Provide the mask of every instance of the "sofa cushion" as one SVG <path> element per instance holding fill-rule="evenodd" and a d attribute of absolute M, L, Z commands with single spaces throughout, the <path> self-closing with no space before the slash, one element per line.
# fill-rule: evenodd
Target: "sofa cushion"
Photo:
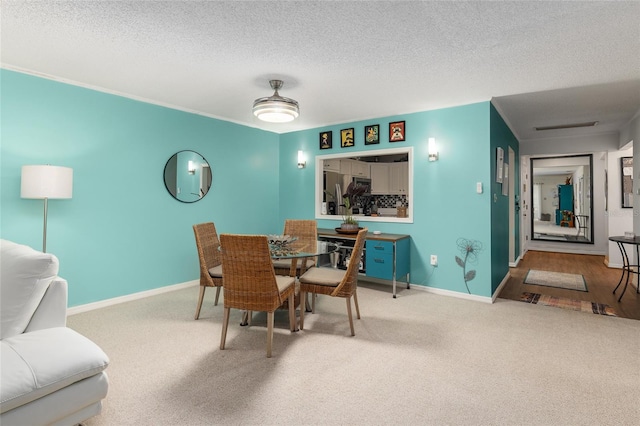
<path fill-rule="evenodd" d="M 24 331 L 42 298 L 49 284 L 58 273 L 59 263 L 57 258 L 53 255 L 34 250 L 30 247 L 5 240 L 0 240 L 0 339 L 17 335 Z"/>
<path fill-rule="evenodd" d="M 95 343 L 71 329 L 64 327 L 57 327 L 23 334 L 2 340 L 0 344 L 0 369 L 2 373 L 2 379 L 0 383 L 0 414 L 35 400 L 100 372 L 108 366 L 109 360 L 107 356 Z"/>

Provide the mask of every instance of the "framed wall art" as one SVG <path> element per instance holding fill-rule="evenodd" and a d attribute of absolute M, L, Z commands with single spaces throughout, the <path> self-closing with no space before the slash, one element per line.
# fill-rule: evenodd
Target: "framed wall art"
<path fill-rule="evenodd" d="M 380 144 L 380 139 L 379 126 L 380 125 L 377 124 L 373 125 L 369 125 L 364 127 L 365 139 L 365 145 Z"/>
<path fill-rule="evenodd" d="M 498 183 L 502 183 L 503 181 L 503 172 L 504 156 L 504 152 L 503 148 L 497 146 L 496 151 L 496 182 Z"/>
<path fill-rule="evenodd" d="M 332 147 L 332 131 L 326 131 L 324 132 L 320 132 L 319 137 L 319 146 L 321 150 L 324 149 L 331 149 Z"/>
<path fill-rule="evenodd" d="M 405 121 L 398 121 L 394 122 L 389 122 L 389 142 L 394 142 L 405 141 Z"/>
<path fill-rule="evenodd" d="M 342 129 L 341 132 L 341 147 L 353 147 L 354 145 L 354 128 L 349 128 L 347 129 Z"/>
<path fill-rule="evenodd" d="M 633 208 L 633 157 L 621 157 L 621 172 L 622 204 L 621 208 Z"/>

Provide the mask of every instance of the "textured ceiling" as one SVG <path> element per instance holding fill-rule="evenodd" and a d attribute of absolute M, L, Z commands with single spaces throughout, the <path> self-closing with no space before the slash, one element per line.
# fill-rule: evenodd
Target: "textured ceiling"
<path fill-rule="evenodd" d="M 520 139 L 615 131 L 626 124 L 640 108 L 640 2 L 486 1 L 421 2 L 309 1 L 22 1 L 2 0 L 1 55 L 2 67 L 32 73 L 280 133 L 346 122 L 493 100 Z M 276 77 L 285 80 L 280 94 L 300 102 L 301 116 L 290 124 L 266 124 L 254 118 L 250 109 L 255 98 L 272 95 L 267 79 Z M 532 127 L 598 120 L 596 128 L 534 132 Z"/>

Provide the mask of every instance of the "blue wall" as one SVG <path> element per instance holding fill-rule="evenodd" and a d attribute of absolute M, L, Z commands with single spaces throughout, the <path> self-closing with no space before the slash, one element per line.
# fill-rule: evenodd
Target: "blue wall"
<path fill-rule="evenodd" d="M 199 272 L 192 225 L 203 221 L 214 221 L 219 232 L 257 233 L 278 232 L 282 227 L 278 213 L 278 135 L 273 133 L 157 106 L 28 75 L 2 70 L 0 75 L 2 88 L 1 107 L 1 202 L 2 210 L 1 237 L 42 249 L 43 201 L 20 198 L 20 166 L 30 164 L 48 164 L 72 167 L 74 171 L 73 199 L 49 201 L 47 250 L 60 258 L 60 275 L 69 280 L 69 305 L 73 306 L 197 279 Z M 174 153 L 187 149 L 197 151 L 209 161 L 213 174 L 213 183 L 209 194 L 197 203 L 181 203 L 171 197 L 163 184 L 163 170 L 166 162 Z"/>
<path fill-rule="evenodd" d="M 520 239 L 518 213 L 515 209 L 515 204 L 509 204 L 509 196 L 502 195 L 502 185 L 492 178 L 492 193 L 497 194 L 496 201 L 492 204 L 491 215 L 492 230 L 491 234 L 492 282 L 492 294 L 497 288 L 509 270 L 509 232 L 515 232 L 515 258 L 519 256 Z M 519 143 L 493 105 L 491 105 L 490 114 L 491 155 L 493 156 L 491 176 L 496 176 L 496 148 L 501 147 L 504 151 L 504 162 L 509 163 L 509 147 L 514 151 L 515 159 L 514 164 L 509 164 L 509 178 L 514 180 L 514 188 L 519 195 L 520 179 L 519 148 Z M 509 225 L 509 209 L 514 210 L 516 219 L 514 229 L 510 230 Z"/>
<path fill-rule="evenodd" d="M 285 218 L 314 218 L 315 155 L 346 152 L 335 140 L 341 129 L 354 126 L 356 145 L 351 151 L 406 146 L 414 146 L 414 223 L 376 223 L 380 231 L 411 234 L 411 283 L 489 298 L 508 270 L 507 260 L 496 246 L 504 241 L 502 225 L 508 221 L 508 207 L 504 202 L 492 203 L 495 171 L 495 145 L 518 144 L 512 136 L 498 136 L 508 130 L 489 102 L 337 125 L 281 135 L 1 69 L 1 168 L 2 237 L 40 249 L 42 241 L 42 201 L 20 199 L 20 167 L 27 164 L 52 164 L 74 168 L 74 191 L 72 200 L 50 200 L 47 250 L 61 258 L 60 274 L 70 282 L 70 307 L 192 280 L 199 277 L 192 224 L 214 220 L 219 233 L 280 233 Z M 187 149 L 200 153 L 210 162 L 214 180 L 210 192 L 198 203 L 179 203 L 169 195 L 163 184 L 163 166 L 174 153 Z M 406 141 L 389 144 L 387 130 L 389 121 L 406 120 Z M 364 146 L 364 125 L 380 124 L 381 144 Z M 319 151 L 318 133 L 325 130 L 334 130 L 334 149 Z M 468 261 L 463 270 L 455 258 L 465 258 L 458 245 L 461 240 L 475 249 L 475 262 Z M 427 161 L 427 138 L 436 137 L 440 158 L 435 163 Z M 297 151 L 302 148 L 307 156 L 307 168 L 297 169 Z M 477 275 L 465 285 L 464 272 L 475 270 Z M 431 253 L 439 256 L 439 265 L 433 268 L 429 263 Z M 337 221 L 319 221 L 320 227 L 336 227 Z M 484 193 L 476 194 L 476 182 L 483 183 Z"/>
<path fill-rule="evenodd" d="M 411 198 L 414 205 L 414 223 L 376 223 L 375 228 L 384 232 L 410 234 L 412 239 L 411 254 L 411 283 L 453 291 L 467 293 L 463 271 L 476 270 L 476 277 L 467 283 L 471 294 L 489 297 L 492 293 L 491 230 L 491 180 L 490 131 L 490 102 L 457 107 L 341 124 L 281 135 L 280 154 L 281 171 L 280 208 L 280 222 L 289 217 L 314 218 L 315 156 L 404 146 L 414 146 L 414 193 Z M 470 258 L 465 270 L 456 262 L 456 256 L 464 258 L 458 247 L 459 238 L 471 242 L 479 251 L 476 258 Z M 388 136 L 388 122 L 406 120 L 406 141 L 390 143 Z M 381 144 L 364 146 L 364 125 L 380 124 Z M 336 141 L 341 129 L 355 127 L 355 148 L 342 148 Z M 333 130 L 333 149 L 319 151 L 319 132 Z M 436 137 L 439 153 L 439 161 L 428 162 L 427 141 L 429 137 Z M 295 168 L 298 149 L 304 150 L 308 158 L 305 170 Z M 338 226 L 339 221 L 320 220 L 318 226 L 329 228 Z M 429 260 L 431 254 L 438 254 L 438 267 L 431 266 Z M 482 182 L 485 189 L 482 195 L 476 193 L 476 182 Z"/>

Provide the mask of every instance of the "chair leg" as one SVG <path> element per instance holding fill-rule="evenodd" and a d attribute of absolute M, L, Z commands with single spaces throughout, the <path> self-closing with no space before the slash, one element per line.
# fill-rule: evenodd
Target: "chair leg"
<path fill-rule="evenodd" d="M 216 294 L 215 299 L 214 306 L 216 306 L 218 305 L 219 297 L 221 289 L 221 286 L 217 286 L 216 289 Z"/>
<path fill-rule="evenodd" d="M 201 285 L 200 288 L 199 296 L 195 315 L 195 320 L 198 320 L 200 314 L 201 308 L 203 301 L 206 288 L 207 287 Z"/>
<path fill-rule="evenodd" d="M 357 294 L 357 290 L 355 290 L 353 295 L 356 309 L 357 317 L 357 319 L 361 319 L 360 314 L 358 301 Z"/>
<path fill-rule="evenodd" d="M 267 356 L 269 359 L 272 355 L 272 343 L 273 339 L 274 319 L 274 312 L 268 312 L 267 315 L 267 328 L 268 326 L 267 335 Z"/>
<path fill-rule="evenodd" d="M 312 294 L 312 308 L 311 312 L 315 314 L 315 308 L 316 300 L 318 296 L 317 294 L 313 293 Z"/>
<path fill-rule="evenodd" d="M 353 320 L 352 316 L 351 301 L 351 297 L 347 297 L 346 299 L 349 322 L 351 330 L 351 335 L 354 336 L 355 336 Z"/>
<path fill-rule="evenodd" d="M 295 309 L 295 294 L 293 293 L 289 296 L 288 301 L 289 309 L 289 313 L 290 331 L 295 332 L 296 330 Z"/>
<path fill-rule="evenodd" d="M 230 312 L 230 308 L 225 306 L 224 310 L 223 321 L 221 337 L 220 348 L 222 350 L 224 350 L 225 346 L 227 329 L 229 320 Z"/>
<path fill-rule="evenodd" d="M 304 314 L 306 307 L 306 294 L 304 291 L 300 291 L 299 296 L 300 294 L 300 315 L 299 326 L 300 330 L 303 330 L 304 326 Z"/>

